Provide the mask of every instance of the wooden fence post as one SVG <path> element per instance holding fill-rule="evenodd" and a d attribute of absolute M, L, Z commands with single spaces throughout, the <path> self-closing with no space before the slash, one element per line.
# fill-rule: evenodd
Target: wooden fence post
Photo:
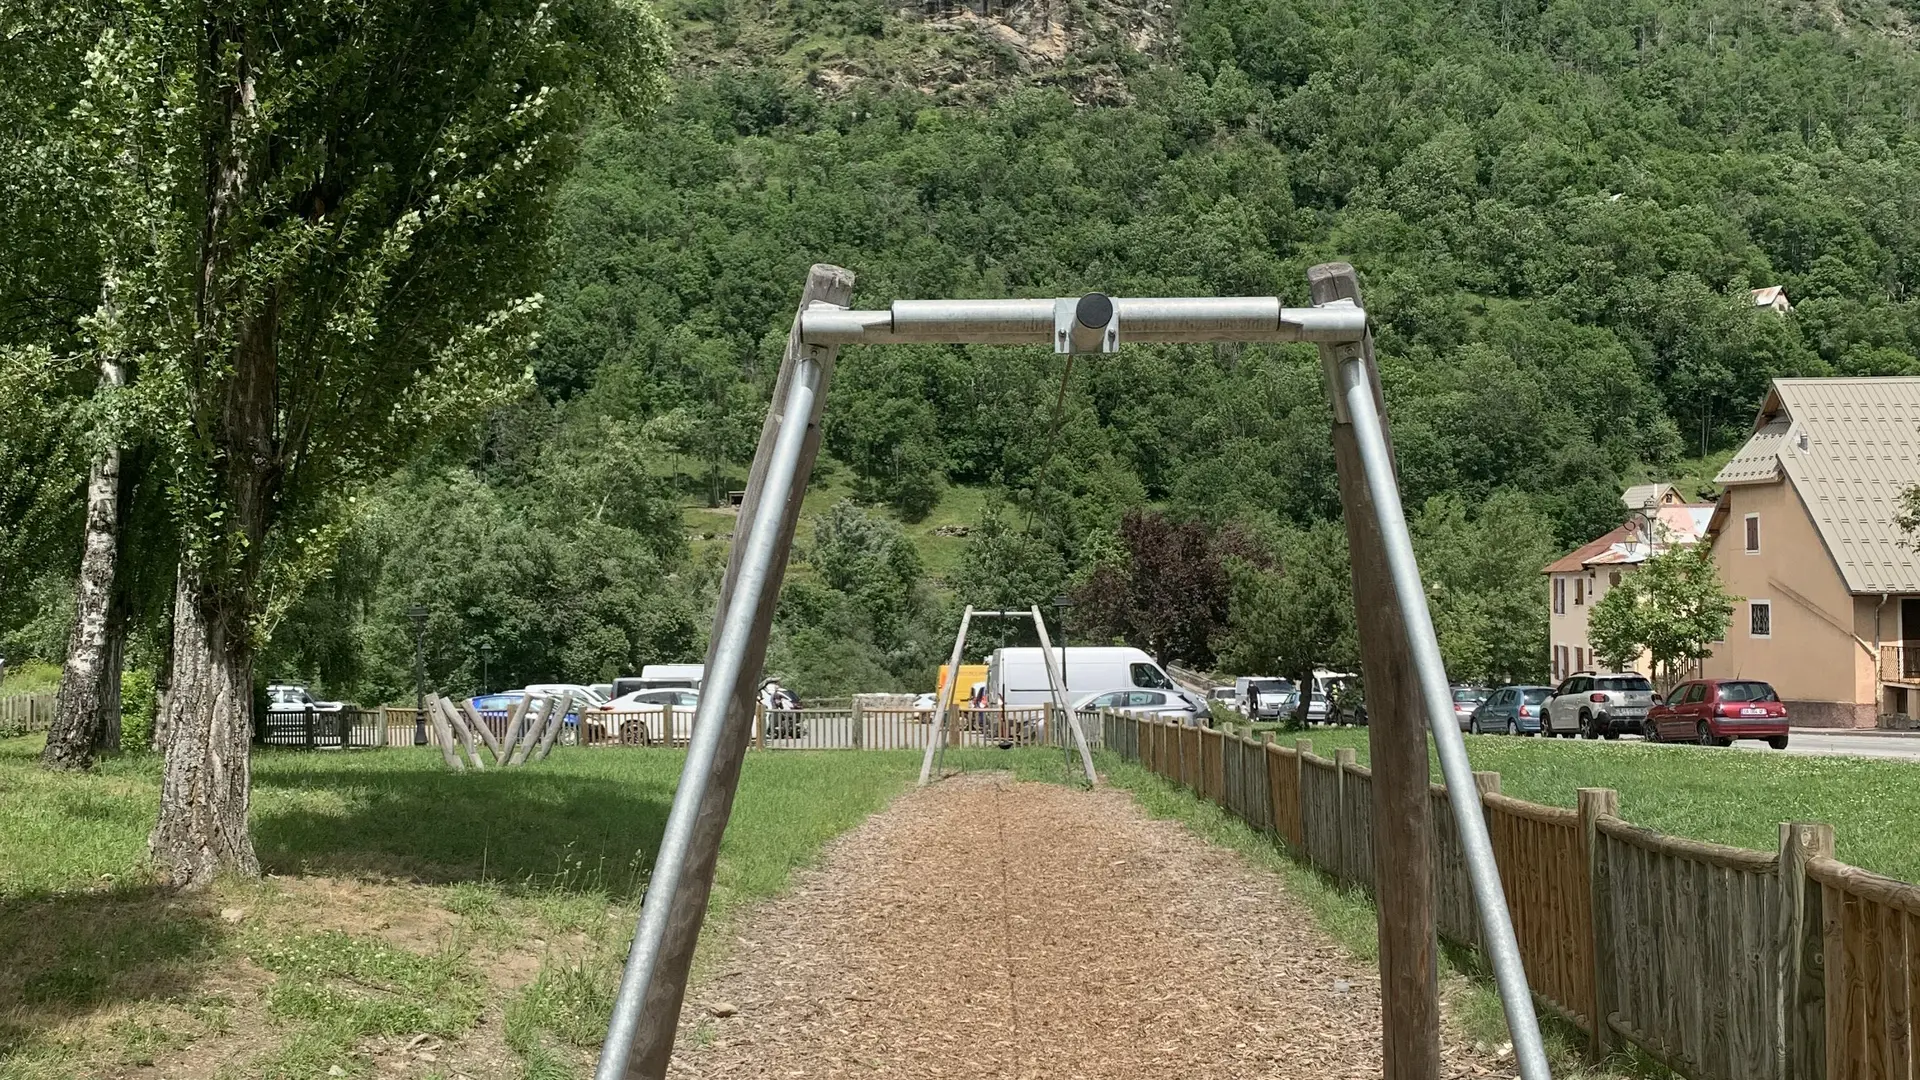
<path fill-rule="evenodd" d="M 1589 1057 L 1596 1062 L 1605 1058 L 1615 1043 L 1609 1018 L 1614 1010 L 1615 991 L 1611 956 L 1616 940 L 1610 909 L 1611 873 L 1606 856 L 1606 847 L 1598 831 L 1598 821 L 1603 816 L 1619 817 L 1619 799 L 1617 791 L 1601 788 L 1579 788 L 1576 794 L 1581 827 L 1580 838 L 1589 878 L 1589 947 L 1591 994 Z"/>
<path fill-rule="evenodd" d="M 1500 794 L 1502 790 L 1501 774 L 1493 771 L 1475 771 L 1473 775 L 1477 789 L 1483 797 L 1488 794 Z"/>
<path fill-rule="evenodd" d="M 766 749 L 766 708 L 763 702 L 756 700 L 754 708 L 755 743 L 756 748 L 762 750 Z"/>
<path fill-rule="evenodd" d="M 859 696 L 855 695 L 852 700 L 850 713 L 851 739 L 852 747 L 857 750 L 864 748 L 864 718 L 861 700 Z"/>
<path fill-rule="evenodd" d="M 1357 766 L 1357 751 L 1353 748 L 1343 747 L 1337 749 L 1335 757 L 1336 775 L 1336 807 L 1334 815 L 1337 857 L 1334 863 L 1338 868 L 1337 878 L 1350 885 L 1355 879 L 1350 867 L 1352 860 L 1352 846 L 1347 820 L 1347 771 Z"/>
<path fill-rule="evenodd" d="M 1814 858 L 1832 858 L 1836 847 L 1833 826 L 1820 823 L 1784 823 L 1780 824 L 1779 857 L 1782 924 L 1778 937 L 1780 1043 L 1776 1048 L 1784 1080 L 1825 1080 L 1827 1075 L 1826 984 L 1823 885 L 1807 874 L 1807 863 Z"/>
<path fill-rule="evenodd" d="M 1315 864 L 1310 841 L 1311 830 L 1307 826 L 1304 777 L 1307 767 L 1305 758 L 1313 752 L 1311 739 L 1300 738 L 1295 740 L 1296 754 L 1293 761 L 1295 810 L 1301 823 L 1301 848 L 1299 855 L 1311 870 Z"/>

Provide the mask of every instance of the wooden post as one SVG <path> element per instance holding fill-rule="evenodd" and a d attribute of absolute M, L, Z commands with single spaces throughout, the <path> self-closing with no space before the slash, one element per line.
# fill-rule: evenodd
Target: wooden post
<path fill-rule="evenodd" d="M 461 701 L 458 706 L 467 720 L 469 726 L 494 755 L 497 763 L 501 758 L 501 751 L 499 742 L 487 722 L 472 705 L 470 701 Z M 479 760 L 476 753 L 475 760 Z"/>
<path fill-rule="evenodd" d="M 742 524 L 754 520 L 778 431 L 784 422 L 807 424 L 805 439 L 782 521 L 783 542 L 778 546 L 758 610 L 716 759 L 689 844 L 689 855 L 660 951 L 658 967 L 643 1006 L 625 1080 L 661 1080 L 668 1069 L 691 963 L 708 903 L 721 840 L 728 821 L 747 744 L 751 738 L 750 721 L 765 660 L 767 641 L 802 503 L 819 449 L 821 411 L 828 396 L 838 348 L 804 345 L 799 336 L 799 314 L 817 301 L 844 306 L 850 301 L 855 278 L 848 270 L 818 263 L 810 268 L 773 390 L 739 516 Z M 707 662 L 710 671 L 716 661 L 711 651 L 721 639 L 720 624 L 729 606 L 748 540 L 742 530 L 736 533 L 718 602 Z M 782 416 L 778 411 L 805 359 L 815 362 L 818 378 L 810 416 Z"/>
<path fill-rule="evenodd" d="M 573 692 L 569 691 L 560 695 L 557 705 L 545 728 L 537 747 L 531 756 L 531 760 L 538 761 L 545 760 L 564 725 L 567 714 L 575 711 Z M 580 703 L 580 712 L 584 712 L 587 703 L 583 698 Z M 583 718 L 576 712 L 576 728 Z"/>
<path fill-rule="evenodd" d="M 1809 860 L 1834 857 L 1835 837 L 1832 825 L 1817 823 L 1780 823 L 1779 880 L 1782 925 L 1778 929 L 1779 1000 L 1778 1004 L 1780 1043 L 1774 1048 L 1784 1080 L 1823 1080 L 1827 1077 L 1826 980 L 1823 886 L 1806 873 Z"/>
<path fill-rule="evenodd" d="M 446 765 L 455 771 L 463 771 L 466 767 L 465 762 L 455 753 L 453 736 L 444 716 L 437 709 L 431 707 L 438 699 L 429 699 L 428 717 L 433 727 L 436 739 Z"/>
<path fill-rule="evenodd" d="M 860 696 L 856 695 L 852 698 L 851 709 L 851 741 L 854 749 L 864 749 L 864 712 Z"/>
<path fill-rule="evenodd" d="M 536 722 L 530 705 L 527 719 L 523 726 L 523 733 L 515 746 L 510 747 L 509 766 L 523 766 L 539 738 L 551 725 L 555 715 L 554 710 L 562 703 L 554 695 L 542 695 L 540 699 L 541 707 Z"/>
<path fill-rule="evenodd" d="M 428 706 L 437 716 L 443 718 L 465 756 L 475 770 L 481 770 L 485 768 L 484 762 L 475 744 L 473 736 L 453 703 L 443 698 L 429 699 Z"/>
<path fill-rule="evenodd" d="M 1376 507 L 1369 492 L 1358 442 L 1342 400 L 1338 363 L 1357 354 L 1366 368 L 1385 434 L 1390 432 L 1370 334 L 1356 345 L 1321 347 L 1334 414 L 1332 441 L 1349 545 L 1357 630 L 1370 714 L 1369 737 L 1383 1029 L 1383 1080 L 1437 1080 L 1440 1073 L 1440 1028 L 1433 882 L 1430 867 L 1430 811 L 1427 725 L 1406 628 L 1395 599 Z M 1346 300 L 1361 304 L 1357 274 L 1349 263 L 1328 263 L 1308 270 L 1311 299 L 1317 305 Z"/>
<path fill-rule="evenodd" d="M 1483 797 L 1488 794 L 1500 794 L 1502 789 L 1501 774 L 1494 771 L 1476 771 L 1473 775 L 1477 789 Z"/>
<path fill-rule="evenodd" d="M 1337 830 L 1337 858 L 1335 864 L 1338 868 L 1338 877 L 1348 884 L 1356 880 L 1351 867 L 1353 860 L 1353 844 L 1347 822 L 1347 771 L 1357 766 L 1357 752 L 1353 748 L 1341 747 L 1336 750 L 1335 758 L 1336 778 L 1336 801 L 1333 817 Z"/>
<path fill-rule="evenodd" d="M 1316 858 L 1324 858 L 1313 853 L 1310 841 L 1311 832 L 1307 826 L 1304 777 L 1307 769 L 1306 757 L 1312 753 L 1312 740 L 1303 738 L 1295 739 L 1294 778 L 1294 789 L 1295 809 L 1301 825 L 1300 830 L 1301 847 L 1298 855 L 1311 869 L 1316 863 Z"/>
<path fill-rule="evenodd" d="M 1589 878 L 1590 922 L 1589 951 L 1592 997 L 1590 1015 L 1592 1027 L 1588 1056 L 1597 1063 L 1611 1052 L 1615 1041 L 1609 1017 L 1615 1009 L 1616 990 L 1613 975 L 1612 953 L 1616 943 L 1611 910 L 1611 874 L 1606 855 L 1606 846 L 1598 830 L 1598 821 L 1603 816 L 1619 817 L 1619 796 L 1613 789 L 1581 788 L 1576 791 L 1581 828 L 1580 837 Z"/>
<path fill-rule="evenodd" d="M 766 735 L 767 711 L 764 704 L 756 698 L 754 713 L 755 747 L 761 750 L 766 749 Z"/>
<path fill-rule="evenodd" d="M 524 695 L 511 706 L 508 712 L 506 728 L 498 743 L 490 743 L 497 764 L 504 766 L 515 744 L 532 703 L 531 696 Z"/>

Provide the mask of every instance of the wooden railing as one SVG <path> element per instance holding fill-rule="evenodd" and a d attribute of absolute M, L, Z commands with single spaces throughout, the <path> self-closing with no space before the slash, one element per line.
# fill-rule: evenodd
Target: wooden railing
<path fill-rule="evenodd" d="M 56 696 L 52 693 L 36 694 L 17 694 L 0 698 L 0 736 L 12 736 L 49 728 L 51 724 Z"/>
<path fill-rule="evenodd" d="M 1497 773 L 1478 773 L 1476 781 L 1528 979 L 1539 1003 L 1586 1031 L 1596 1058 L 1628 1041 L 1692 1080 L 1920 1080 L 1920 888 L 1833 860 L 1833 830 L 1822 824 L 1784 823 L 1776 852 L 1762 852 L 1668 836 L 1623 820 L 1616 792 L 1581 788 L 1576 809 L 1545 806 L 1503 796 Z M 1344 748 L 1331 760 L 1315 755 L 1305 739 L 1289 747 L 1110 713 L 1100 723 L 1107 748 L 1221 805 L 1253 827 L 1272 833 L 1292 855 L 1340 882 L 1372 890 L 1371 774 Z M 1437 931 L 1461 945 L 1479 946 L 1480 929 L 1446 787 L 1434 785 L 1431 852 Z"/>

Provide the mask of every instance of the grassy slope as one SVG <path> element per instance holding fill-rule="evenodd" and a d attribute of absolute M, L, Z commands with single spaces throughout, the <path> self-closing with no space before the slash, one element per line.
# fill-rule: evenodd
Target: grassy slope
<path fill-rule="evenodd" d="M 1767 851 L 1777 847 L 1777 822 L 1789 820 L 1830 822 L 1836 828 L 1838 858 L 1901 880 L 1920 881 L 1920 845 L 1914 842 L 1910 823 L 1920 817 L 1920 767 L 1903 762 L 1844 757 L 1823 757 L 1692 747 L 1488 736 L 1465 736 L 1474 768 L 1501 772 L 1504 794 L 1544 804 L 1572 808 L 1578 787 L 1607 787 L 1619 791 L 1623 818 L 1675 835 Z M 1305 734 L 1323 756 L 1342 746 L 1355 747 L 1363 764 L 1368 756 L 1366 730 L 1319 728 Z M 1276 739 L 1290 744 L 1294 736 L 1282 733 Z"/>
<path fill-rule="evenodd" d="M 30 660 L 18 665 L 9 665 L 4 680 L 0 685 L 0 696 L 27 694 L 52 693 L 57 691 L 61 672 L 60 666 L 39 661 Z"/>
<path fill-rule="evenodd" d="M 0 1080 L 98 1076 L 150 1062 L 163 1075 L 189 1058 L 227 1061 L 230 1076 L 372 1075 L 416 1032 L 445 1038 L 450 1066 L 462 1052 L 518 1055 L 529 1077 L 581 1076 L 603 1029 L 645 867 L 649 868 L 682 758 L 673 752 L 557 751 L 550 761 L 523 771 L 451 774 L 432 751 L 401 750 L 349 755 L 264 752 L 255 756 L 253 825 L 267 880 L 226 883 L 203 895 L 178 896 L 153 888 L 142 864 L 158 791 L 158 760 L 142 756 L 111 760 L 91 776 L 49 775 L 34 767 L 38 739 L 0 741 L 0 956 Z M 911 780 L 919 761 L 913 753 L 751 755 L 718 873 L 713 908 L 720 925 L 742 903 L 777 892 L 827 841 L 885 804 Z"/>
<path fill-rule="evenodd" d="M 958 569 L 967 541 L 965 537 L 935 534 L 937 528 L 954 525 L 977 526 L 988 495 L 985 488 L 949 484 L 942 489 L 940 501 L 924 521 L 906 522 L 886 506 L 865 506 L 869 511 L 897 520 L 916 547 L 929 575 L 943 580 Z M 738 518 L 733 511 L 709 509 L 702 502 L 690 500 L 681 507 L 682 522 L 688 534 L 690 551 L 696 560 L 708 556 L 724 559 Z M 803 506 L 797 540 L 804 545 L 810 538 L 814 521 L 838 501 L 853 497 L 854 479 L 851 469 L 836 462 L 826 462 L 829 470 L 809 487 Z"/>

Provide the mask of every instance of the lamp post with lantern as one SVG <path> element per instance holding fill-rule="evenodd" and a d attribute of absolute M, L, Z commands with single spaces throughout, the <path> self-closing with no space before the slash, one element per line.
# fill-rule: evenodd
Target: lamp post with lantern
<path fill-rule="evenodd" d="M 425 606 L 413 605 L 408 608 L 407 615 L 414 629 L 415 643 L 416 705 L 416 727 L 414 741 L 416 746 L 428 744 L 425 716 L 425 703 L 424 635 L 429 613 Z"/>

